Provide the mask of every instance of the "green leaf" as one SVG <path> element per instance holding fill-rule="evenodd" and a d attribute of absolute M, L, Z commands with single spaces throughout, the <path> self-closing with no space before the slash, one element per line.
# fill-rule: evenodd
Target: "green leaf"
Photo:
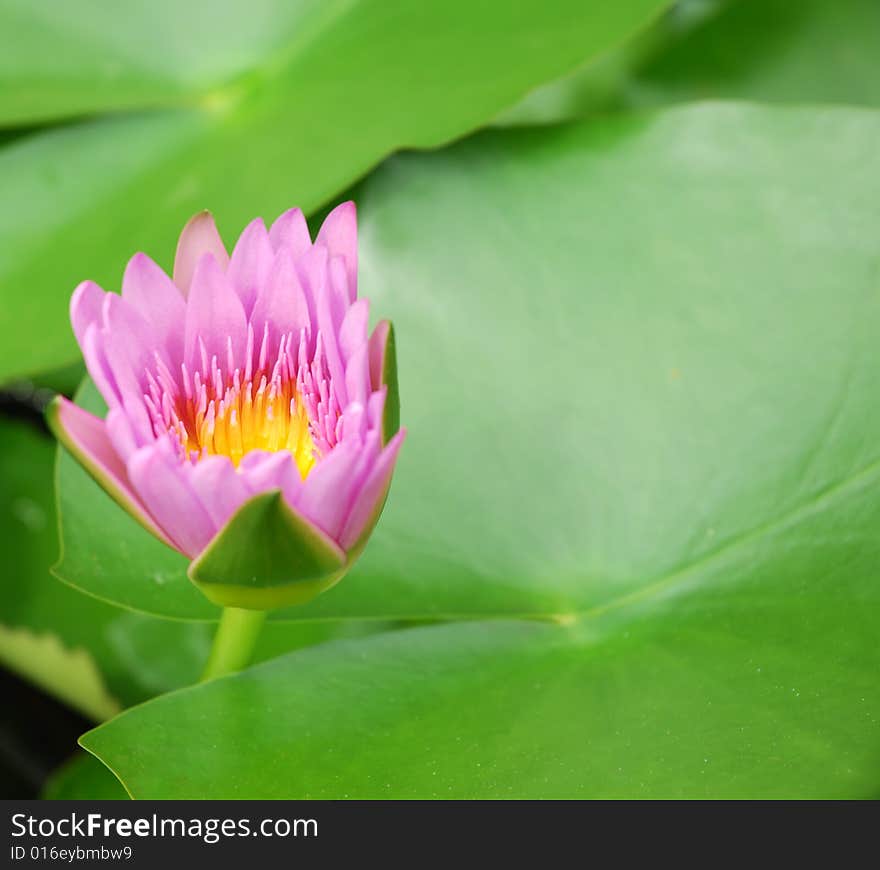
<path fill-rule="evenodd" d="M 80 738 L 83 745 L 111 766 L 135 798 L 839 798 L 874 797 L 878 794 L 880 645 L 876 644 L 880 561 L 880 464 L 876 464 L 718 552 L 564 626 L 497 621 L 419 629 L 301 651 L 223 679 L 158 699 L 126 713 Z"/>
<path fill-rule="evenodd" d="M 668 52 L 658 54 L 637 77 L 629 91 L 637 103 L 679 100 L 730 98 L 792 103 L 811 101 L 880 107 L 880 78 L 875 60 L 880 52 L 880 6 L 873 0 L 735 0 L 714 17 L 708 17 Z"/>
<path fill-rule="evenodd" d="M 208 599 L 219 606 L 263 610 L 305 603 L 338 581 L 345 570 L 346 554 L 328 537 L 289 508 L 280 491 L 275 490 L 251 498 L 232 517 L 224 528 L 189 567 L 188 576 Z"/>
<path fill-rule="evenodd" d="M 168 265 L 179 230 L 192 213 L 210 206 L 228 242 L 257 214 L 269 219 L 295 204 L 311 211 L 357 179 L 389 153 L 401 147 L 434 147 L 472 130 L 539 83 L 554 78 L 627 37 L 666 4 L 664 0 L 522 2 L 477 5 L 459 0 L 279 3 L 273 0 L 219 9 L 203 0 L 186 6 L 164 0 L 133 20 L 128 3 L 111 10 L 104 3 L 76 0 L 61 11 L 48 0 L 0 2 L 0 28 L 10 49 L 0 59 L 0 122 L 14 123 L 121 109 L 152 109 L 77 123 L 17 139 L 0 151 L 0 288 L 1 380 L 74 359 L 76 349 L 67 320 L 68 297 L 79 280 L 92 277 L 108 289 L 119 287 L 125 261 L 139 249 Z"/>
<path fill-rule="evenodd" d="M 729 0 L 677 0 L 646 28 L 627 41 L 596 58 L 590 58 L 581 66 L 558 80 L 544 84 L 527 93 L 524 98 L 495 117 L 491 122 L 492 126 L 504 127 L 554 123 L 563 120 L 586 117 L 628 104 L 635 96 L 633 80 L 638 70 L 644 67 L 653 59 L 671 50 L 704 20 L 717 13 Z"/>
<path fill-rule="evenodd" d="M 29 122 L 114 110 L 210 104 L 243 97 L 240 92 L 298 79 L 297 102 L 319 106 L 336 88 L 347 97 L 342 108 L 363 118 L 378 109 L 398 123 L 413 104 L 421 110 L 414 122 L 431 130 L 444 128 L 450 116 L 457 119 L 524 88 L 547 67 L 570 65 L 624 37 L 664 4 L 632 1 L 614 4 L 558 2 L 539 4 L 524 0 L 508 5 L 476 6 L 458 2 L 409 4 L 403 0 L 388 0 L 379 8 L 366 3 L 258 0 L 246 6 L 195 0 L 184 8 L 170 0 L 158 0 L 147 10 L 106 6 L 98 0 L 78 0 L 61 9 L 49 0 L 4 0 L 0 12 L 3 32 L 14 35 L 0 61 L 0 121 Z M 350 96 L 352 89 L 372 99 L 365 107 Z M 458 82 L 469 82 L 471 93 L 455 89 Z M 437 102 L 434 111 L 426 111 L 425 97 Z"/>
<path fill-rule="evenodd" d="M 877 226 L 880 220 L 880 118 L 871 111 L 843 109 L 772 109 L 735 105 L 705 105 L 563 128 L 484 134 L 443 153 L 398 156 L 361 191 L 363 291 L 395 319 L 408 439 L 399 461 L 386 510 L 360 561 L 337 587 L 282 617 L 297 619 L 544 616 L 582 612 L 643 589 L 774 522 L 880 459 L 880 358 L 874 351 L 880 326 Z M 60 492 L 65 553 L 58 571 L 68 581 L 105 598 L 148 612 L 204 619 L 207 607 L 184 575 L 185 563 L 116 508 L 69 458 L 61 457 Z"/>
<path fill-rule="evenodd" d="M 43 790 L 42 799 L 47 800 L 128 800 L 129 796 L 119 781 L 100 761 L 90 754 L 81 751 L 53 773 Z"/>
<path fill-rule="evenodd" d="M 880 51 L 880 6 L 873 0 L 724 0 L 681 0 L 653 26 L 638 37 L 559 80 L 537 88 L 494 120 L 500 126 L 546 123 L 590 116 L 613 109 L 653 106 L 681 101 L 726 98 L 792 103 L 823 102 L 880 107 L 880 78 L 876 71 L 876 59 Z"/>

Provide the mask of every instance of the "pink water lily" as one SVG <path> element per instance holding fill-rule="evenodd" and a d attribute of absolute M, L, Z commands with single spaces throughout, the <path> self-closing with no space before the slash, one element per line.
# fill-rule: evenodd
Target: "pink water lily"
<path fill-rule="evenodd" d="M 109 407 L 103 420 L 61 397 L 48 415 L 60 439 L 113 497 L 156 536 L 191 559 L 199 557 L 245 503 L 261 493 L 279 490 L 289 511 L 347 564 L 363 544 L 381 510 L 404 433 L 389 423 L 387 369 L 391 329 L 385 320 L 368 336 L 368 300 L 357 298 L 357 231 L 355 206 L 349 201 L 327 216 L 314 242 L 298 208 L 283 213 L 268 230 L 260 218 L 247 225 L 229 256 L 208 212 L 193 217 L 180 235 L 172 279 L 146 255 L 138 252 L 127 264 L 120 297 L 87 280 L 76 288 L 71 301 L 71 321 L 91 377 Z"/>

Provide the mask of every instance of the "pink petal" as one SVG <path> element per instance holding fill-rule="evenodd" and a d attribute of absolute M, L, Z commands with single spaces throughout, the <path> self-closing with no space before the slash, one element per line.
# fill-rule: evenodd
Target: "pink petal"
<path fill-rule="evenodd" d="M 314 467 L 305 481 L 298 507 L 307 518 L 338 542 L 344 521 L 351 507 L 353 493 L 358 482 L 353 476 L 361 454 L 362 445 L 354 441 L 341 441 Z"/>
<path fill-rule="evenodd" d="M 328 261 L 326 248 L 312 247 L 303 256 L 295 260 L 298 276 L 306 298 L 312 330 L 309 351 L 314 351 L 317 328 L 317 300 L 328 280 Z"/>
<path fill-rule="evenodd" d="M 252 494 L 228 457 L 215 455 L 202 458 L 193 466 L 188 464 L 183 467 L 188 471 L 190 485 L 203 504 L 217 530 L 221 529 L 235 512 Z"/>
<path fill-rule="evenodd" d="M 106 294 L 104 301 L 104 325 L 101 336 L 111 369 L 117 384 L 123 392 L 127 387 L 141 394 L 147 384 L 146 375 L 147 368 L 153 370 L 157 351 L 169 363 L 157 330 L 125 300 L 114 294 Z"/>
<path fill-rule="evenodd" d="M 138 253 L 127 263 L 122 286 L 122 297 L 138 314 L 155 327 L 159 339 L 166 348 L 171 361 L 182 361 L 183 339 L 186 304 L 178 288 L 158 265 L 143 253 Z"/>
<path fill-rule="evenodd" d="M 358 443 L 362 443 L 368 431 L 368 420 L 365 406 L 361 402 L 353 401 L 346 408 L 342 416 L 342 432 L 340 440 L 344 440 L 355 439 Z"/>
<path fill-rule="evenodd" d="M 221 370 L 227 370 L 228 344 L 231 338 L 234 361 L 243 361 L 247 340 L 247 321 L 241 301 L 213 256 L 205 253 L 199 261 L 193 277 L 186 313 L 184 350 L 186 363 L 190 371 L 201 370 L 200 339 L 204 344 L 209 362 L 215 354 Z"/>
<path fill-rule="evenodd" d="M 295 338 L 299 336 L 301 329 L 311 327 L 307 301 L 296 271 L 293 258 L 287 250 L 282 248 L 274 258 L 270 271 L 261 287 L 256 299 L 250 319 L 255 336 L 262 336 L 265 324 L 270 325 L 270 335 L 275 347 L 281 335 L 292 333 Z"/>
<path fill-rule="evenodd" d="M 317 297 L 317 325 L 322 334 L 327 363 L 339 405 L 344 408 L 348 401 L 345 385 L 345 370 L 338 342 L 339 332 L 348 307 L 348 300 L 338 280 L 345 268 L 340 258 L 335 258 L 330 261 L 330 280 L 323 283 Z"/>
<path fill-rule="evenodd" d="M 190 558 L 195 558 L 214 536 L 216 528 L 203 504 L 187 481 L 182 466 L 166 454 L 162 442 L 139 449 L 128 462 L 128 474 L 133 486 L 152 516 L 174 543 L 175 547 Z"/>
<path fill-rule="evenodd" d="M 368 343 L 367 335 L 369 315 L 369 302 L 365 297 L 355 301 L 345 314 L 339 333 L 339 345 L 343 359 L 346 363 L 362 346 Z"/>
<path fill-rule="evenodd" d="M 116 382 L 110 369 L 100 335 L 104 322 L 103 311 L 107 294 L 93 281 L 84 281 L 77 287 L 71 299 L 70 308 L 70 317 L 74 333 L 81 348 L 89 374 L 109 406 L 121 400 Z"/>
<path fill-rule="evenodd" d="M 258 294 L 266 279 L 273 262 L 274 253 L 262 218 L 257 218 L 248 225 L 242 233 L 234 249 L 227 271 L 227 275 L 242 302 L 246 314 L 250 313 Z"/>
<path fill-rule="evenodd" d="M 390 330 L 390 321 L 382 320 L 376 326 L 369 340 L 370 374 L 372 388 L 377 391 L 382 385 L 382 375 Z"/>
<path fill-rule="evenodd" d="M 276 489 L 280 490 L 289 506 L 293 507 L 297 504 L 301 494 L 303 485 L 299 472 L 295 465 L 292 455 L 287 451 L 269 452 L 256 450 L 249 453 L 243 458 L 239 466 L 239 472 L 243 477 L 248 488 L 253 495 Z"/>
<path fill-rule="evenodd" d="M 311 238 L 305 218 L 300 208 L 294 208 L 283 213 L 273 224 L 269 232 L 270 243 L 276 252 L 286 248 L 296 261 L 312 248 Z"/>
<path fill-rule="evenodd" d="M 70 307 L 70 317 L 73 330 L 77 340 L 81 347 L 83 346 L 86 332 L 90 325 L 95 324 L 99 327 L 103 324 L 103 301 L 106 294 L 101 287 L 92 281 L 85 281 L 77 286 L 71 298 Z"/>
<path fill-rule="evenodd" d="M 371 393 L 367 405 L 367 412 L 368 424 L 371 429 L 382 430 L 385 403 L 387 392 L 387 386 L 383 386 Z"/>
<path fill-rule="evenodd" d="M 143 400 L 147 390 L 146 371 L 155 367 L 156 354 L 168 365 L 168 360 L 154 327 L 146 321 L 124 300 L 112 293 L 105 296 L 104 313 L 105 326 L 100 335 L 109 366 L 119 391 L 123 407 L 134 429 L 135 436 L 141 446 L 153 437 L 152 425 Z"/>
<path fill-rule="evenodd" d="M 192 217 L 185 226 L 180 235 L 176 252 L 173 273 L 174 282 L 184 295 L 188 295 L 197 264 L 204 254 L 210 253 L 224 272 L 229 262 L 229 257 L 217 230 L 213 217 L 209 211 L 203 211 Z"/>
<path fill-rule="evenodd" d="M 339 205 L 330 212 L 324 221 L 314 244 L 326 247 L 330 256 L 341 256 L 345 263 L 347 289 L 349 302 L 354 302 L 357 295 L 357 269 L 358 265 L 357 244 L 357 216 L 355 202 L 349 201 Z"/>
<path fill-rule="evenodd" d="M 366 405 L 371 391 L 370 386 L 370 381 L 368 351 L 368 347 L 365 342 L 349 361 L 345 371 L 345 379 L 348 401 Z"/>
<path fill-rule="evenodd" d="M 120 392 L 110 368 L 105 351 L 101 334 L 104 328 L 93 322 L 88 326 L 81 344 L 81 348 L 88 372 L 106 403 L 111 407 L 118 404 L 122 401 Z"/>
<path fill-rule="evenodd" d="M 406 429 L 400 429 L 382 451 L 355 497 L 350 511 L 345 521 L 339 540 L 344 549 L 349 550 L 359 541 L 364 534 L 369 532 L 377 520 L 385 501 L 399 450 L 406 433 Z"/>
<path fill-rule="evenodd" d="M 171 542 L 156 524 L 131 486 L 125 467 L 111 444 L 103 421 L 59 395 L 47 415 L 55 435 L 111 496 L 118 503 L 149 531 L 171 547 Z"/>
<path fill-rule="evenodd" d="M 107 434 L 114 449 L 124 464 L 139 447 L 134 431 L 125 411 L 122 407 L 116 407 L 109 410 L 105 422 Z"/>

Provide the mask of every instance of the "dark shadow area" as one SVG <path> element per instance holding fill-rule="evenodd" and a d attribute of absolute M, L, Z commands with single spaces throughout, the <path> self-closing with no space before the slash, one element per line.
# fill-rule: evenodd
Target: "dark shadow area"
<path fill-rule="evenodd" d="M 0 670 L 0 693 L 4 699 L 3 710 L 0 720 L 0 794 L 5 799 L 31 799 L 38 798 L 46 780 L 57 767 L 77 750 L 77 738 L 94 724 L 5 670 Z"/>

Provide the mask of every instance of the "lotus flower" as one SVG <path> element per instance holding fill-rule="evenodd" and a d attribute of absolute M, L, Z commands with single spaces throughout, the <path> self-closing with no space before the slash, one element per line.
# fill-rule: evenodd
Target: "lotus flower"
<path fill-rule="evenodd" d="M 71 301 L 71 321 L 90 375 L 109 408 L 103 421 L 60 396 L 49 409 L 49 423 L 61 441 L 113 498 L 154 535 L 192 560 L 188 574 L 210 599 L 224 606 L 263 609 L 306 600 L 336 582 L 357 558 L 380 514 L 405 431 L 398 429 L 393 332 L 385 320 L 368 336 L 368 300 L 357 298 L 357 229 L 354 203 L 343 203 L 328 215 L 313 244 L 303 215 L 297 208 L 282 214 L 268 231 L 260 218 L 247 225 L 229 257 L 210 214 L 198 214 L 186 225 L 179 239 L 172 280 L 147 256 L 139 252 L 127 263 L 120 295 L 105 292 L 91 280 L 78 285 Z"/>

